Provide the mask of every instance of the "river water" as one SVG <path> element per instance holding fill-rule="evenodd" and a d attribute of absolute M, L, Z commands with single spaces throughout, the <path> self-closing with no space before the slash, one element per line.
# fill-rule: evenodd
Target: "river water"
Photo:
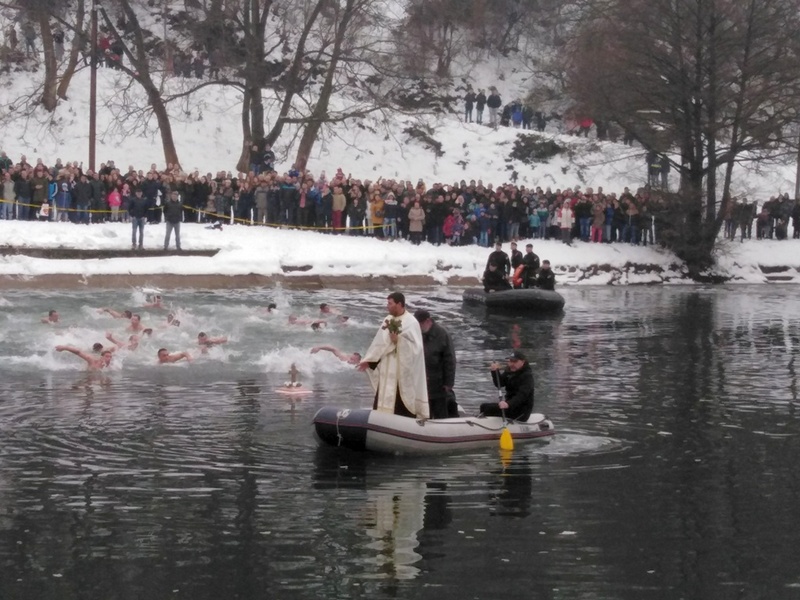
<path fill-rule="evenodd" d="M 515 319 L 463 308 L 457 289 L 408 291 L 410 305 L 428 308 L 454 335 L 459 364 L 456 393 L 468 412 L 494 395 L 486 366 L 516 346 L 528 354 L 536 372 L 536 409 L 551 416 L 559 433 L 548 442 L 518 447 L 508 463 L 497 450 L 424 458 L 376 457 L 317 447 L 310 418 L 322 405 L 357 407 L 370 403 L 366 377 L 327 353 L 309 354 L 312 345 L 333 344 L 349 352 L 366 348 L 385 309 L 384 293 L 267 290 L 166 292 L 165 299 L 182 325 L 166 326 L 166 311 L 141 308 L 144 324 L 155 331 L 136 351 L 120 350 L 104 373 L 88 373 L 79 357 L 53 351 L 57 343 L 89 348 L 108 331 L 125 338 L 125 322 L 97 312 L 98 307 L 137 308 L 146 300 L 139 290 L 5 291 L 0 300 L 0 599 L 320 598 L 553 599 L 618 598 L 799 598 L 800 458 L 797 367 L 800 305 L 796 287 L 698 287 L 563 288 L 568 310 L 559 318 Z M 345 327 L 332 320 L 321 331 L 288 323 L 288 315 L 318 320 L 320 302 L 328 302 L 350 317 Z M 312 395 L 293 402 L 277 393 L 293 363 Z M 158 366 L 157 348 L 191 351 L 194 362 Z M 194 343 L 200 329 L 230 340 L 202 356 Z M 59 326 L 39 323 L 51 307 L 61 312 Z M 276 314 L 263 309 L 272 300 L 280 307 Z"/>

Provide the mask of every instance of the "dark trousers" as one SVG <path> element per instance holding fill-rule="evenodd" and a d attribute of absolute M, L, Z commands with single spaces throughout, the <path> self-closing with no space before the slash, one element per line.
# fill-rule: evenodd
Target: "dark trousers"
<path fill-rule="evenodd" d="M 429 401 L 430 419 L 457 418 L 459 415 L 458 410 L 458 406 L 455 394 L 452 390 L 443 394 L 439 393 L 432 393 L 429 389 Z"/>
<path fill-rule="evenodd" d="M 497 402 L 491 402 L 489 403 L 482 403 L 480 406 L 480 413 L 485 416 L 504 416 L 509 421 L 517 419 L 523 415 L 517 413 L 513 413 L 510 409 L 506 410 L 504 415 Z"/>
<path fill-rule="evenodd" d="M 403 402 L 401 398 L 398 390 L 396 394 L 396 397 L 394 410 L 394 414 L 398 415 L 412 418 L 416 418 L 415 415 L 408 411 Z M 377 393 L 376 393 L 373 404 L 373 410 L 377 410 Z"/>
<path fill-rule="evenodd" d="M 429 390 L 429 399 L 428 399 L 430 415 L 430 419 L 441 419 L 448 418 L 448 405 L 446 396 L 442 394 L 432 395 Z"/>

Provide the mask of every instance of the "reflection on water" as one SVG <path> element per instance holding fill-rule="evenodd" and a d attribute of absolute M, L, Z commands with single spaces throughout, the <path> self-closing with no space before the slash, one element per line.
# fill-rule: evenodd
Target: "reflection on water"
<path fill-rule="evenodd" d="M 377 457 L 317 447 L 309 421 L 324 404 L 356 407 L 367 404 L 371 393 L 364 377 L 328 353 L 310 354 L 312 345 L 333 344 L 347 351 L 364 350 L 384 309 L 384 294 L 263 290 L 165 294 L 182 325 L 162 328 L 163 311 L 140 309 L 155 335 L 135 351 L 119 350 L 109 371 L 86 373 L 81 360 L 53 352 L 56 343 L 89 347 L 108 332 L 124 335 L 125 323 L 96 312 L 98 307 L 135 308 L 144 302 L 138 291 L 5 292 L 0 299 L 0 534 L 0 598 L 107 598 L 124 597 L 259 598 L 494 598 L 783 597 L 799 583 L 795 562 L 798 476 L 797 367 L 800 303 L 793 288 L 566 288 L 567 310 L 557 318 L 525 319 L 463 309 L 458 290 L 409 293 L 410 303 L 430 310 L 453 334 L 459 362 L 457 397 L 469 412 L 495 395 L 486 367 L 514 347 L 526 353 L 536 367 L 536 409 L 549 414 L 560 434 L 544 443 L 521 446 L 508 458 L 494 448 L 470 454 L 425 458 Z M 156 349 L 194 351 L 199 330 L 231 340 L 188 364 L 156 365 Z M 319 331 L 287 323 L 289 314 L 316 320 L 323 300 L 351 317 L 345 327 L 335 322 Z M 311 396 L 292 399 L 277 393 L 295 363 Z M 64 322 L 55 328 L 38 321 L 51 308 L 58 308 Z M 279 304 L 278 314 L 260 310 L 271 300 Z"/>

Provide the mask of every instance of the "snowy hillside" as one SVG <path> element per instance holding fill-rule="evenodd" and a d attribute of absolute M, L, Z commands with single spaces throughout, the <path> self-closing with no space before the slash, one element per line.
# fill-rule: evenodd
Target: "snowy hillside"
<path fill-rule="evenodd" d="M 547 134 L 568 150 L 542 164 L 531 166 L 509 159 L 515 138 L 526 132 L 502 127 L 496 131 L 482 125 L 461 123 L 460 115 L 414 118 L 397 114 L 341 123 L 323 133 L 308 164 L 313 172 L 333 172 L 339 167 L 359 178 L 375 180 L 379 177 L 448 182 L 474 179 L 496 184 L 509 181 L 513 170 L 519 172 L 518 184 L 558 188 L 578 185 L 615 191 L 644 184 L 645 178 L 643 148 L 584 138 L 556 133 L 557 121 L 550 122 Z M 240 97 L 233 89 L 206 87 L 196 100 L 170 105 L 173 132 L 184 171 L 212 172 L 234 170 L 241 146 L 240 117 Z M 86 162 L 88 154 L 88 107 L 89 71 L 85 69 L 77 73 L 71 87 L 70 99 L 61 103 L 53 115 L 39 108 L 32 117 L 11 119 L 4 131 L 3 148 L 14 161 L 24 154 L 30 162 L 40 157 L 48 164 L 59 158 Z M 142 122 L 120 117 L 121 96 L 128 77 L 116 70 L 100 69 L 98 79 L 98 163 L 112 158 L 118 166 L 147 169 L 152 162 L 163 167 L 163 155 L 154 119 Z M 735 175 L 734 191 L 762 201 L 775 193 L 794 190 L 794 164 L 773 165 L 758 172 L 739 169 Z M 13 73 L 0 79 L 0 104 L 5 105 L 37 85 L 29 74 Z M 297 139 L 295 130 L 288 129 L 276 145 L 279 171 L 290 168 Z M 426 126 L 431 138 L 442 145 L 439 153 L 404 133 L 405 128 Z M 488 85 L 485 65 L 463 76 L 477 85 Z M 519 71 L 507 64 L 503 77 L 508 89 Z M 274 119 L 276 107 L 267 101 L 267 121 Z M 182 84 L 180 77 L 168 83 L 179 89 Z M 128 89 L 127 95 L 140 92 Z"/>

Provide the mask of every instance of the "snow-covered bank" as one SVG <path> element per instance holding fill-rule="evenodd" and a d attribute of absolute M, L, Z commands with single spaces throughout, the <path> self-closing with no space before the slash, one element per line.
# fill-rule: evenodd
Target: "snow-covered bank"
<path fill-rule="evenodd" d="M 0 245 L 13 248 L 21 253 L 0 256 L 0 286 L 13 286 L 13 280 L 47 276 L 74 275 L 81 277 L 124 275 L 236 276 L 243 285 L 264 279 L 247 280 L 248 275 L 277 279 L 341 278 L 349 281 L 354 278 L 412 278 L 444 284 L 462 285 L 481 276 L 490 249 L 474 246 L 454 247 L 425 245 L 415 246 L 405 241 L 388 242 L 377 239 L 238 225 L 212 231 L 201 224 L 187 223 L 182 224 L 181 238 L 183 250 L 220 249 L 216 255 L 207 257 L 187 256 L 151 257 L 133 254 L 129 257 L 102 259 L 47 259 L 24 256 L 24 248 L 77 248 L 87 250 L 126 250 L 130 248 L 131 226 L 122 222 L 86 226 L 63 223 L 0 221 Z M 534 250 L 541 258 L 550 260 L 561 284 L 599 285 L 622 284 L 688 283 L 683 265 L 673 254 L 656 246 L 642 247 L 623 244 L 596 244 L 577 242 L 567 246 L 557 241 L 533 241 Z M 766 241 L 749 240 L 744 243 L 720 243 L 718 266 L 711 275 L 740 283 L 761 283 L 771 281 L 800 283 L 800 240 Z M 164 224 L 145 226 L 145 249 L 163 249 Z"/>

